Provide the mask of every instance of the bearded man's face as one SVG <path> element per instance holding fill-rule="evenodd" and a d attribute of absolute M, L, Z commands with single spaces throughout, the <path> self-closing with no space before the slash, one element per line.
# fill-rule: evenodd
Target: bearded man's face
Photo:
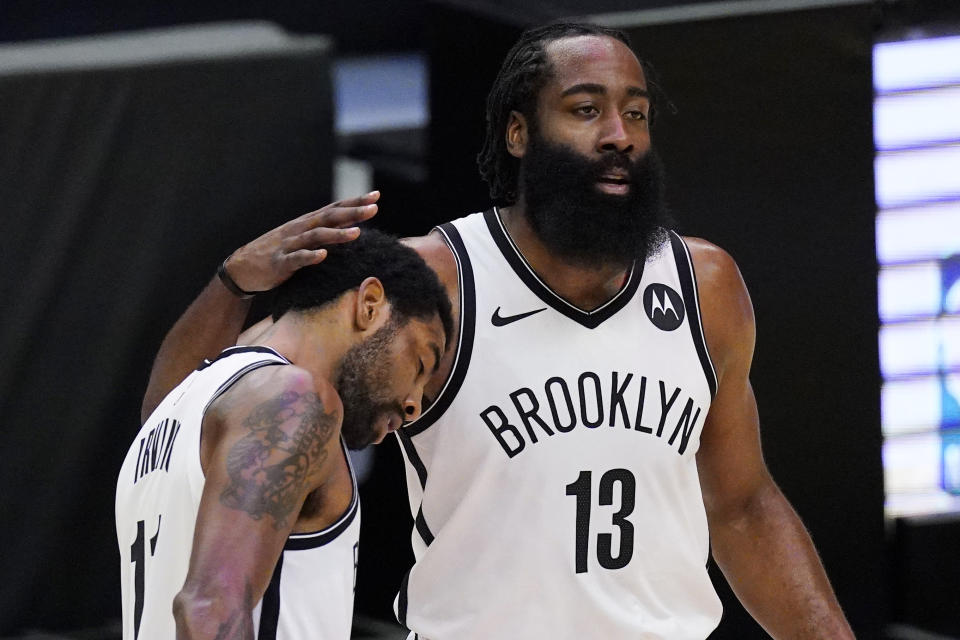
<path fill-rule="evenodd" d="M 612 264 L 629 264 L 636 259 L 642 261 L 657 251 L 666 240 L 669 220 L 664 203 L 663 173 L 659 157 L 652 149 L 636 159 L 615 150 L 607 151 L 591 159 L 564 145 L 551 142 L 542 137 L 536 127 L 532 127 L 527 147 L 520 166 L 520 193 L 525 205 L 525 214 L 533 230 L 550 251 L 576 265 L 590 267 Z"/>

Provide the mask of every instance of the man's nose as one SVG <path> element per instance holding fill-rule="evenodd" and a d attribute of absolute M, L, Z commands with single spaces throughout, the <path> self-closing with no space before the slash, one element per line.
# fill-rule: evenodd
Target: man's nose
<path fill-rule="evenodd" d="M 607 115 L 603 123 L 603 128 L 600 136 L 598 140 L 598 151 L 615 151 L 623 153 L 630 153 L 634 148 L 633 142 L 622 118 L 619 113 Z"/>

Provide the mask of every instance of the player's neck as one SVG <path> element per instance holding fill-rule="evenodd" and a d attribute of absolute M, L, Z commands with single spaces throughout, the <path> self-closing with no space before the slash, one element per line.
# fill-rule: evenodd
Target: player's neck
<path fill-rule="evenodd" d="M 500 209 L 502 221 L 511 238 L 526 260 L 538 275 L 553 291 L 572 304 L 584 310 L 591 310 L 602 305 L 615 296 L 621 288 L 630 265 L 612 264 L 588 267 L 571 264 L 561 257 L 554 255 L 543 243 L 530 225 L 522 209 L 522 202 L 509 207 Z"/>
<path fill-rule="evenodd" d="M 310 372 L 314 377 L 332 381 L 337 372 L 338 367 L 349 346 L 340 337 L 343 332 L 331 330 L 330 322 L 324 323 L 319 314 L 301 315 L 286 314 L 265 331 L 257 340 L 255 344 L 272 348 L 296 365 Z"/>

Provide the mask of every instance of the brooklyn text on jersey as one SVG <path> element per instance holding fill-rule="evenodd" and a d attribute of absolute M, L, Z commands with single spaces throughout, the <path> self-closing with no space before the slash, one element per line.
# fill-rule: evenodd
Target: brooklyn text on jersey
<path fill-rule="evenodd" d="M 576 428 L 597 429 L 604 427 L 626 429 L 663 438 L 668 424 L 666 445 L 677 445 L 677 453 L 684 454 L 703 410 L 688 393 L 661 380 L 653 381 L 650 386 L 658 389 L 657 400 L 648 397 L 648 377 L 630 372 L 625 373 L 614 371 L 604 377 L 587 370 L 571 381 L 556 375 L 534 388 L 522 387 L 509 394 L 509 401 L 487 407 L 479 416 L 510 458 L 522 452 L 528 443 L 539 443 L 538 435 L 552 436 L 571 432 Z"/>

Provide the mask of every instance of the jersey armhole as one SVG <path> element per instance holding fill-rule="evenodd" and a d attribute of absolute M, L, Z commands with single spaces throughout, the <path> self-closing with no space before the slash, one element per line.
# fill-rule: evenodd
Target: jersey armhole
<path fill-rule="evenodd" d="M 682 299 L 687 310 L 688 322 L 695 348 L 698 356 L 710 391 L 711 399 L 715 398 L 717 390 L 717 379 L 714 367 L 708 351 L 702 325 L 696 276 L 693 266 L 693 262 L 687 245 L 677 233 L 670 231 L 670 241 L 681 286 Z"/>
<path fill-rule="evenodd" d="M 359 494 L 357 480 L 348 449 L 341 435 L 340 442 L 341 453 L 344 457 L 352 480 L 352 496 L 349 504 L 337 521 L 320 530 L 311 532 L 291 533 L 284 546 L 284 551 L 291 551 L 311 549 L 323 546 L 340 536 L 351 524 L 359 512 Z"/>
<path fill-rule="evenodd" d="M 446 223 L 437 227 L 454 256 L 457 266 L 460 321 L 454 362 L 447 380 L 433 401 L 417 420 L 402 428 L 405 435 L 411 437 L 421 433 L 434 424 L 450 406 L 464 381 L 472 354 L 475 330 L 476 299 L 473 270 L 467 251 L 458 230 L 452 223 Z"/>

